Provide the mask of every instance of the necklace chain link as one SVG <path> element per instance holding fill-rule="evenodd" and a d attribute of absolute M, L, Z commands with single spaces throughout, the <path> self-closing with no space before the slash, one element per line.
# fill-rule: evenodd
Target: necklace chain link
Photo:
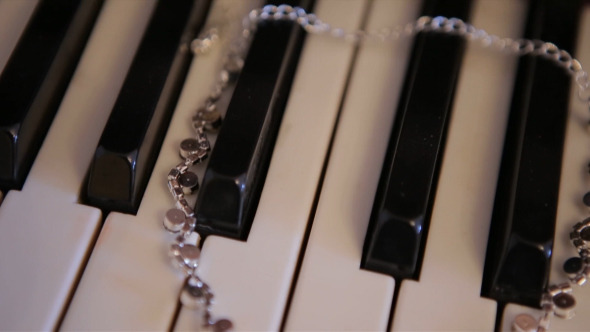
<path fill-rule="evenodd" d="M 195 136 L 182 141 L 180 145 L 181 162 L 171 169 L 167 177 L 168 187 L 176 206 L 166 212 L 163 223 L 166 230 L 177 235 L 169 249 L 173 263 L 185 276 L 185 282 L 179 299 L 184 306 L 198 310 L 202 316 L 203 328 L 210 328 L 216 331 L 232 330 L 232 322 L 227 319 L 212 320 L 213 291 L 197 274 L 200 251 L 200 235 L 194 231 L 197 222 L 194 212 L 185 197 L 195 193 L 198 188 L 197 175 L 190 169 L 205 160 L 212 148 L 207 133 L 217 131 L 223 119 L 216 103 L 240 72 L 244 62 L 245 52 L 258 23 L 272 21 L 291 21 L 299 25 L 310 34 L 325 35 L 352 43 L 373 42 L 389 42 L 410 37 L 420 32 L 432 32 L 460 36 L 485 48 L 513 55 L 531 55 L 547 59 L 568 72 L 576 83 L 578 96 L 590 106 L 590 79 L 579 61 L 552 43 L 539 40 L 502 38 L 456 18 L 422 16 L 413 22 L 393 28 L 383 28 L 376 31 L 355 30 L 350 32 L 321 21 L 314 13 L 307 13 L 304 9 L 287 5 L 269 5 L 251 11 L 243 20 L 241 34 L 230 46 L 218 78 L 209 95 L 193 116 L 192 120 Z M 590 277 L 590 241 L 586 241 L 582 235 L 584 231 L 590 231 L 590 218 L 573 226 L 570 236 L 584 267 L 571 274 L 566 282 L 548 287 L 541 299 L 542 316 L 536 319 L 527 314 L 520 314 L 513 320 L 513 328 L 517 331 L 547 331 L 552 315 L 568 319 L 572 317 L 575 300 L 572 294 L 572 285 L 584 285 Z M 206 54 L 215 45 L 219 38 L 218 28 L 212 28 L 190 43 L 190 48 L 196 56 Z"/>

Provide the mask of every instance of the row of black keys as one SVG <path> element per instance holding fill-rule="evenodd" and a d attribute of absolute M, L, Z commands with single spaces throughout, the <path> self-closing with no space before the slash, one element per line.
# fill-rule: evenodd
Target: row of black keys
<path fill-rule="evenodd" d="M 547 282 L 550 264 L 570 81 L 566 73 L 547 61 L 528 56 L 520 59 L 506 136 L 486 258 L 482 294 L 502 302 L 514 302 L 536 306 Z M 425 246 L 456 83 L 466 43 L 461 37 L 424 33 L 416 37 L 376 196 L 363 252 L 362 267 L 391 275 L 397 279 L 419 278 L 422 253 Z M 157 5 L 96 150 L 83 193 L 85 203 L 109 211 L 136 213 L 192 58 L 184 46 L 197 35 L 205 22 L 210 0 L 161 1 Z M 305 35 L 301 29 L 284 22 L 261 25 L 254 38 L 233 95 L 200 189 L 196 211 L 200 233 L 222 235 L 246 240 L 257 205 Z M 0 77 L 0 190 L 5 191 L 21 187 L 68 84 L 103 1 L 59 0 L 41 0 Z M 531 0 L 524 37 L 551 41 L 573 53 L 581 1 Z M 425 0 L 421 15 L 455 17 L 469 21 L 470 0 Z M 285 1 L 311 11 L 314 1 Z"/>

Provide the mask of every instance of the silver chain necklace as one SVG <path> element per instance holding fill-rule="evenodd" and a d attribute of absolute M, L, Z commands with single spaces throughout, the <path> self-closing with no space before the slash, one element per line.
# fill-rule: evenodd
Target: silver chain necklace
<path fill-rule="evenodd" d="M 290 21 L 299 25 L 308 33 L 328 36 L 355 43 L 368 41 L 387 42 L 410 37 L 420 32 L 433 32 L 464 37 L 468 41 L 478 43 L 481 47 L 519 56 L 530 55 L 544 58 L 563 68 L 574 78 L 579 97 L 590 106 L 590 79 L 578 60 L 552 43 L 538 40 L 503 38 L 488 33 L 456 18 L 422 16 L 412 23 L 392 28 L 384 28 L 377 31 L 348 31 L 333 27 L 299 7 L 267 5 L 260 9 L 254 9 L 244 19 L 241 34 L 227 55 L 218 79 L 204 103 L 197 110 L 191 121 L 196 135 L 181 142 L 180 147 L 181 162 L 170 170 L 167 177 L 168 187 L 176 206 L 166 212 L 163 223 L 166 230 L 177 235 L 169 250 L 173 263 L 186 277 L 179 299 L 184 307 L 196 309 L 202 314 L 203 328 L 210 328 L 216 331 L 225 331 L 234 328 L 229 319 L 213 319 L 211 312 L 214 294 L 210 288 L 197 274 L 200 252 L 199 245 L 202 237 L 194 231 L 197 222 L 193 210 L 184 197 L 195 193 L 198 187 L 198 176 L 190 169 L 206 159 L 212 147 L 206 133 L 217 130 L 221 124 L 222 117 L 217 105 L 219 98 L 242 68 L 246 49 L 258 23 L 266 21 Z M 566 263 L 567 280 L 562 283 L 549 286 L 544 293 L 540 304 L 543 314 L 538 319 L 526 313 L 517 315 L 512 324 L 514 331 L 547 331 L 552 316 L 568 319 L 574 316 L 575 299 L 572 293 L 574 285 L 583 286 L 590 277 L 590 218 L 574 225 L 570 238 L 580 257 L 570 258 Z M 191 49 L 196 56 L 210 51 L 218 37 L 218 30 L 212 29 L 191 43 Z"/>

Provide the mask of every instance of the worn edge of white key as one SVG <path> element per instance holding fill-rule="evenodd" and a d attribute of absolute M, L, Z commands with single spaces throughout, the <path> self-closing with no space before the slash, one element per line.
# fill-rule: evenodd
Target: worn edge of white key
<path fill-rule="evenodd" d="M 149 4 L 126 1 L 109 1 L 101 13 L 53 123 L 27 179 L 22 191 L 10 191 L 0 209 L 0 291 L 0 329 L 50 330 L 54 328 L 68 299 L 100 222 L 101 210 L 77 204 L 78 196 L 91 156 L 91 150 L 97 143 L 131 59 L 142 33 L 142 25 L 151 11 Z"/>
<path fill-rule="evenodd" d="M 14 1 L 6 0 L 0 0 L 0 75 L 11 54 L 27 24 L 39 0 Z"/>
<path fill-rule="evenodd" d="M 168 171 L 179 162 L 178 147 L 181 140 L 195 135 L 189 121 L 195 110 L 205 99 L 218 76 L 223 54 L 222 41 L 232 35 L 224 27 L 220 27 L 220 41 L 206 55 L 196 56 L 192 63 L 171 122 L 161 150 L 136 216 L 110 212 L 100 233 L 92 254 L 62 325 L 63 330 L 165 330 L 169 328 L 174 315 L 183 278 L 172 266 L 168 257 L 168 248 L 174 238 L 161 226 L 165 212 L 174 206 L 165 182 Z M 205 27 L 217 27 L 221 23 L 236 17 L 241 24 L 241 19 L 257 1 L 247 1 L 215 0 L 212 5 Z M 203 167 L 199 167 L 198 174 L 202 177 Z M 195 197 L 190 197 L 191 204 Z"/>
<path fill-rule="evenodd" d="M 589 217 L 588 208 L 582 204 L 582 196 L 589 191 L 587 166 L 590 155 L 587 146 L 589 135 L 587 130 L 588 116 L 587 104 L 579 100 L 574 83 L 570 96 L 570 108 L 565 141 L 559 195 L 558 208 L 556 217 L 555 236 L 551 265 L 550 284 L 566 283 L 567 277 L 563 270 L 563 264 L 568 258 L 578 256 L 569 239 L 569 234 L 574 224 Z M 566 320 L 556 317 L 551 318 L 550 330 L 559 331 L 581 331 L 588 330 L 590 326 L 590 289 L 587 283 L 584 287 L 573 285 L 573 294 L 576 300 L 576 316 L 570 320 Z M 584 65 L 587 71 L 590 66 L 590 6 L 585 6 L 581 17 L 579 34 L 576 49 L 576 57 Z M 537 318 L 542 315 L 542 311 L 514 304 L 508 304 L 503 312 L 502 331 L 510 331 L 513 319 L 520 313 L 528 313 Z"/>
<path fill-rule="evenodd" d="M 393 44 L 367 44 L 359 51 L 347 94 L 309 240 L 286 324 L 286 330 L 386 330 L 395 283 L 392 277 L 360 269 L 362 249 L 373 200 L 396 107 L 400 92 L 410 49 L 411 40 L 407 39 Z M 370 9 L 366 30 L 374 30 L 384 27 L 405 24 L 417 17 L 420 4 L 416 2 L 402 1 L 376 0 Z"/>
<path fill-rule="evenodd" d="M 246 243 L 218 237 L 210 237 L 205 241 L 200 269 L 200 276 L 210 284 L 216 295 L 214 310 L 216 316 L 231 318 L 237 330 L 276 330 L 280 327 L 300 249 L 336 117 L 353 53 L 353 44 L 320 36 L 308 35 L 306 39 L 293 85 L 255 218 Z M 338 0 L 323 0 L 316 3 L 314 11 L 326 22 L 350 30 L 358 28 L 361 22 L 365 0 L 342 2 Z M 177 326 L 179 331 L 197 327 L 193 318 L 195 313 L 183 308 Z"/>
<path fill-rule="evenodd" d="M 490 50 L 483 50 L 479 45 L 470 43 L 466 50 L 459 78 L 447 140 L 419 281 L 405 280 L 401 285 L 393 319 L 392 330 L 494 330 L 497 302 L 480 296 L 487 240 L 506 125 L 517 58 L 500 54 L 490 54 Z M 500 36 L 516 38 L 520 37 L 527 4 L 522 1 L 497 1 L 481 0 L 474 3 L 472 25 Z"/>

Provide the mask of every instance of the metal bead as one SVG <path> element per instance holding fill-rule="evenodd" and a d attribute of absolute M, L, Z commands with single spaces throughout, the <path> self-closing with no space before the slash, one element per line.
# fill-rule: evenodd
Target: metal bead
<path fill-rule="evenodd" d="M 200 255 L 200 250 L 197 246 L 189 244 L 181 243 L 171 245 L 170 254 L 176 267 L 184 271 L 185 273 L 190 274 L 194 273 L 194 271 L 198 266 Z"/>
<path fill-rule="evenodd" d="M 211 146 L 209 141 L 206 139 L 200 142 L 200 146 L 201 150 L 208 151 L 212 150 L 211 149 Z"/>
<path fill-rule="evenodd" d="M 554 307 L 553 303 L 552 302 L 542 303 L 541 309 L 545 312 L 553 313 Z"/>
<path fill-rule="evenodd" d="M 163 224 L 166 230 L 170 232 L 175 233 L 181 231 L 187 220 L 186 216 L 183 211 L 179 209 L 174 208 L 167 211 L 165 215 Z"/>
<path fill-rule="evenodd" d="M 233 329 L 233 324 L 230 320 L 226 319 L 220 319 L 218 320 L 212 324 L 212 328 L 214 332 L 224 332 L 229 331 Z"/>
<path fill-rule="evenodd" d="M 571 278 L 570 280 L 575 283 L 579 285 L 579 286 L 583 286 L 587 281 L 587 276 L 583 274 L 579 274 Z"/>
<path fill-rule="evenodd" d="M 588 193 L 584 194 L 582 201 L 583 201 L 584 205 L 588 206 L 589 208 L 590 206 L 590 192 L 586 192 Z"/>
<path fill-rule="evenodd" d="M 568 319 L 572 318 L 575 314 L 574 309 L 576 303 L 575 299 L 572 294 L 566 293 L 561 293 L 553 296 L 553 301 L 555 305 L 555 315 L 561 318 Z"/>
<path fill-rule="evenodd" d="M 184 193 L 184 194 L 189 195 L 193 193 L 194 191 L 198 190 L 199 185 L 198 176 L 194 173 L 189 171 L 181 175 L 178 180 L 182 189 Z"/>
<path fill-rule="evenodd" d="M 552 300 L 557 295 L 563 292 L 560 286 L 558 285 L 550 285 L 547 291 L 551 297 Z"/>
<path fill-rule="evenodd" d="M 176 244 L 184 244 L 186 241 L 186 237 L 183 235 L 180 235 L 176 236 L 175 240 Z"/>
<path fill-rule="evenodd" d="M 579 239 L 576 239 L 572 241 L 573 244 L 576 248 L 581 249 L 585 248 L 585 242 L 583 240 Z"/>
<path fill-rule="evenodd" d="M 180 156 L 183 158 L 187 158 L 189 155 L 198 153 L 200 149 L 199 147 L 200 145 L 198 141 L 193 138 L 189 138 L 184 140 L 180 143 Z"/>
<path fill-rule="evenodd" d="M 581 258 L 579 257 L 572 257 L 567 260 L 566 261 L 563 266 L 564 271 L 569 277 L 573 277 L 579 273 L 582 270 L 583 266 L 583 262 Z"/>
<path fill-rule="evenodd" d="M 570 234 L 570 238 L 574 246 L 579 250 L 585 250 L 590 249 L 590 218 L 588 218 L 583 221 L 575 224 L 573 230 Z"/>
<path fill-rule="evenodd" d="M 185 223 L 183 226 L 182 230 L 181 230 L 184 235 L 185 233 L 185 236 L 189 236 L 193 231 L 195 227 L 195 224 L 193 223 Z"/>
<path fill-rule="evenodd" d="M 214 297 L 208 285 L 195 278 L 190 278 L 185 284 L 181 293 L 180 298 L 181 303 L 188 308 L 193 309 L 207 309 L 211 303 L 211 299 Z"/>
<path fill-rule="evenodd" d="M 196 140 L 197 139 L 199 143 L 208 143 L 208 139 L 206 134 L 204 128 L 200 128 L 202 129 L 197 132 Z M 203 148 L 203 146 L 200 147 Z"/>
<path fill-rule="evenodd" d="M 575 240 L 579 238 L 579 234 L 574 230 L 575 231 L 570 232 L 569 236 L 570 240 L 574 241 Z"/>
<path fill-rule="evenodd" d="M 168 185 L 170 193 L 171 193 L 176 200 L 184 198 L 184 193 L 178 180 L 174 179 L 168 181 Z"/>
<path fill-rule="evenodd" d="M 547 330 L 549 328 L 551 316 L 552 316 L 553 312 L 545 312 L 538 322 L 538 327 L 537 332 L 543 332 Z"/>
<path fill-rule="evenodd" d="M 541 307 L 546 311 L 552 311 L 553 304 L 552 299 L 552 295 L 547 292 L 544 292 L 541 299 Z M 548 305 L 552 307 L 545 306 Z"/>
<path fill-rule="evenodd" d="M 567 293 L 571 293 L 573 290 L 572 286 L 569 282 L 565 282 L 563 283 L 558 285 L 558 286 L 562 292 Z"/>
<path fill-rule="evenodd" d="M 185 265 L 183 260 L 180 256 L 179 252 L 180 248 L 185 244 L 183 243 L 176 243 L 171 245 L 169 253 L 170 257 L 171 257 L 173 266 L 182 271 L 190 274 L 190 269 L 188 269 Z"/>
<path fill-rule="evenodd" d="M 181 247 L 179 252 L 180 256 L 183 260 L 186 265 L 192 268 L 196 268 L 198 265 L 198 261 L 200 257 L 200 249 L 197 247 L 193 245 L 185 245 Z"/>
<path fill-rule="evenodd" d="M 216 42 L 219 38 L 218 30 L 215 28 L 210 28 L 205 34 L 199 38 L 192 41 L 190 45 L 190 48 L 194 54 L 205 54 L 209 52 L 212 47 Z"/>
<path fill-rule="evenodd" d="M 230 81 L 234 82 L 237 78 L 242 69 L 244 64 L 244 60 L 237 54 L 233 53 L 228 55 L 226 59 L 225 58 L 224 68 L 230 75 Z"/>
<path fill-rule="evenodd" d="M 207 158 L 208 154 L 208 151 L 205 149 L 201 149 L 198 153 L 189 155 L 185 160 L 185 163 L 192 165 L 199 163 L 203 161 Z"/>
<path fill-rule="evenodd" d="M 192 119 L 195 124 L 196 125 L 204 127 L 207 130 L 212 131 L 218 129 L 221 125 L 222 121 L 222 117 L 220 112 L 215 108 L 209 111 L 203 110 L 199 110 L 196 114 Z"/>
<path fill-rule="evenodd" d="M 536 332 L 537 330 L 538 324 L 536 319 L 530 315 L 528 314 L 518 314 L 514 319 L 512 325 L 512 330 L 516 332 Z"/>
<path fill-rule="evenodd" d="M 178 181 L 179 180 L 173 179 L 168 181 L 168 186 L 171 191 L 173 188 L 177 188 L 181 186 L 180 185 Z"/>
<path fill-rule="evenodd" d="M 182 188 L 178 187 L 171 189 L 171 193 L 174 199 L 178 200 L 179 199 L 183 199 L 184 197 L 184 193 Z"/>
<path fill-rule="evenodd" d="M 176 169 L 181 173 L 183 173 L 187 171 L 189 167 L 184 161 L 175 166 L 175 170 Z"/>
<path fill-rule="evenodd" d="M 187 204 L 182 204 L 180 208 L 187 216 L 194 216 L 194 210 Z"/>
<path fill-rule="evenodd" d="M 227 70 L 223 69 L 222 69 L 219 74 L 219 83 L 223 88 L 227 87 L 230 82 L 230 74 Z"/>
<path fill-rule="evenodd" d="M 171 169 L 168 175 L 168 180 L 177 180 L 180 175 L 181 174 L 179 170 L 175 168 L 174 168 L 172 169 Z"/>
<path fill-rule="evenodd" d="M 223 91 L 223 89 L 219 86 L 217 85 L 213 87 L 208 97 L 208 102 L 216 102 L 220 97 Z"/>
<path fill-rule="evenodd" d="M 176 204 L 177 208 L 181 210 L 185 213 L 186 216 L 194 216 L 194 210 L 191 208 L 186 200 L 186 199 L 183 198 L 178 200 L 177 199 Z"/>

